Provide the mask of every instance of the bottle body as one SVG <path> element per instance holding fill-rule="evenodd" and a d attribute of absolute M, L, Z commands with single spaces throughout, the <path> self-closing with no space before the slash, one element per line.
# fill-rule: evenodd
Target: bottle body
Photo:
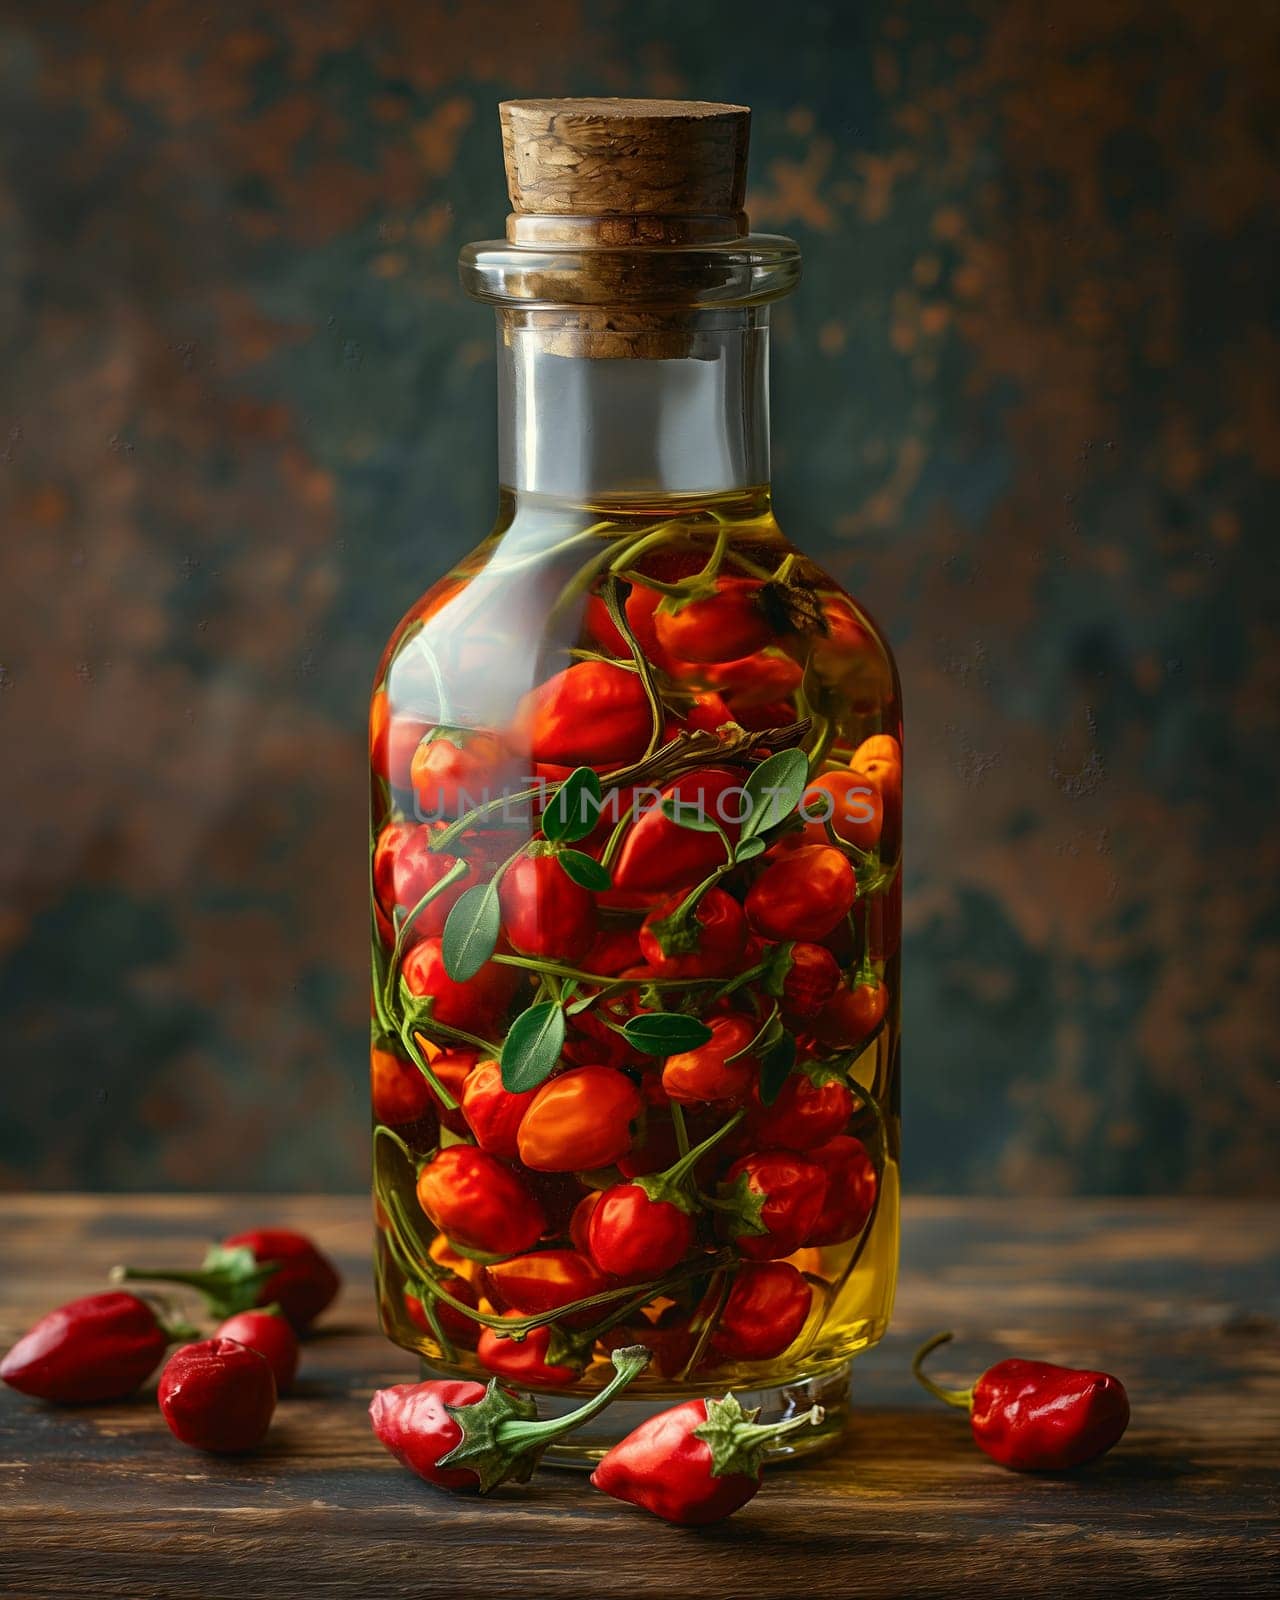
<path fill-rule="evenodd" d="M 374 1152 L 379 1309 L 386 1334 L 440 1370 L 571 1394 L 604 1381 L 610 1348 L 640 1341 L 656 1355 L 634 1399 L 785 1389 L 835 1372 L 886 1329 L 897 1263 L 901 720 L 897 677 L 889 650 L 865 610 L 786 541 L 760 485 L 677 492 L 665 485 L 640 496 L 505 491 L 495 533 L 418 603 L 396 630 L 378 672 L 371 719 Z"/>

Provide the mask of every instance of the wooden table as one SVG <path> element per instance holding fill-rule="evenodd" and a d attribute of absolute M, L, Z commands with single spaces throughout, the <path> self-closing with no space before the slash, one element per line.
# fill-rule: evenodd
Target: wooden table
<path fill-rule="evenodd" d="M 765 1596 L 1241 1596 L 1277 1594 L 1280 1409 L 1276 1207 L 1211 1201 L 912 1201 L 907 1207 L 902 1288 L 893 1334 L 855 1369 L 855 1414 L 843 1448 L 823 1460 L 772 1475 L 758 1499 L 729 1524 L 696 1533 L 669 1527 L 593 1492 L 580 1475 L 556 1470 L 483 1501 L 442 1496 L 405 1473 L 373 1440 L 364 1411 L 373 1387 L 411 1377 L 414 1363 L 375 1334 L 367 1258 L 367 1204 L 361 1197 L 269 1198 L 7 1196 L 0 1200 L 0 1341 L 5 1345 L 46 1307 L 98 1287 L 113 1261 L 164 1262 L 195 1257 L 209 1238 L 255 1222 L 276 1221 L 313 1232 L 346 1270 L 346 1292 L 305 1354 L 305 1381 L 280 1407 L 268 1444 L 251 1459 L 217 1459 L 186 1451 L 170 1437 L 148 1393 L 126 1404 L 64 1411 L 0 1393 L 0 1592 L 7 1596 L 76 1595 L 91 1600 L 441 1596 L 730 1597 Z M 947 1325 L 964 1335 L 940 1370 L 963 1374 L 1012 1352 L 1105 1367 L 1128 1382 L 1135 1417 L 1112 1457 L 1069 1479 L 1005 1473 L 972 1447 L 963 1417 L 934 1405 L 908 1377 L 909 1352 L 926 1333 Z"/>

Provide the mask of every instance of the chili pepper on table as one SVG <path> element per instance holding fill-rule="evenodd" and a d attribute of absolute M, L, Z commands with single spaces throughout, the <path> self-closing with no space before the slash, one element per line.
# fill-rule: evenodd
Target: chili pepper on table
<path fill-rule="evenodd" d="M 173 1435 L 188 1446 L 214 1453 L 237 1453 L 255 1448 L 265 1436 L 273 1416 L 277 1395 L 271 1365 L 263 1355 L 231 1338 L 217 1337 L 181 1347 L 171 1356 L 161 1375 L 157 1402 Z"/>
<path fill-rule="evenodd" d="M 573 964 L 585 954 L 595 941 L 597 922 L 595 899 L 590 891 L 570 878 L 554 854 L 521 855 L 501 876 L 498 892 L 502 924 L 512 947 L 521 954 Z"/>
<path fill-rule="evenodd" d="M 223 1321 L 215 1331 L 214 1339 L 232 1339 L 261 1355 L 271 1368 L 278 1394 L 285 1394 L 291 1389 L 296 1375 L 300 1354 L 299 1340 L 292 1326 L 276 1307 L 269 1307 L 241 1312 Z"/>
<path fill-rule="evenodd" d="M 304 1235 L 288 1229 L 264 1228 L 233 1234 L 208 1251 L 198 1271 L 142 1270 L 120 1265 L 112 1270 L 113 1281 L 162 1281 L 186 1285 L 203 1293 L 212 1313 L 223 1317 L 258 1306 L 276 1303 L 297 1331 L 302 1334 L 337 1295 L 342 1280 L 332 1262 Z"/>
<path fill-rule="evenodd" d="M 510 1166 L 483 1150 L 459 1143 L 443 1149 L 418 1171 L 417 1196 L 421 1208 L 433 1224 L 458 1245 L 487 1254 L 504 1256 L 531 1248 L 547 1227 L 546 1218 L 533 1192 Z"/>
<path fill-rule="evenodd" d="M 164 1323 L 151 1303 L 121 1290 L 79 1298 L 45 1314 L 17 1341 L 0 1362 L 0 1379 L 17 1391 L 47 1401 L 72 1404 L 110 1401 L 127 1397 L 155 1370 L 170 1342 L 195 1336 L 196 1329 Z"/>
<path fill-rule="evenodd" d="M 766 939 L 820 942 L 846 917 L 856 898 L 857 884 L 853 866 L 839 850 L 829 845 L 805 845 L 773 857 L 748 891 L 745 902 L 747 916 L 754 930 Z"/>
<path fill-rule="evenodd" d="M 700 1526 L 723 1520 L 749 1502 L 762 1486 L 764 1457 L 771 1446 L 802 1427 L 819 1425 L 825 1414 L 820 1406 L 776 1424 L 757 1423 L 758 1409 L 744 1410 L 733 1394 L 722 1399 L 691 1399 L 647 1419 L 607 1452 L 591 1475 L 591 1483 L 603 1492 L 681 1526 Z"/>
<path fill-rule="evenodd" d="M 405 1466 L 429 1483 L 451 1490 L 486 1493 L 505 1481 L 527 1482 L 547 1446 L 600 1413 L 648 1364 L 649 1352 L 638 1346 L 613 1351 L 614 1377 L 582 1406 L 560 1419 L 539 1420 L 533 1398 L 502 1386 L 495 1377 L 487 1386 L 475 1382 L 438 1380 L 375 1391 L 370 1407 L 371 1426 L 382 1444 Z"/>
<path fill-rule="evenodd" d="M 634 1125 L 643 1110 L 643 1098 L 631 1079 L 615 1068 L 589 1065 L 570 1069 L 547 1081 L 538 1089 L 521 1122 L 518 1134 L 519 1156 L 525 1167 L 548 1173 L 586 1171 L 612 1165 L 629 1151 L 634 1139 Z"/>
<path fill-rule="evenodd" d="M 969 1390 L 940 1387 L 925 1375 L 921 1367 L 928 1354 L 953 1337 L 949 1331 L 934 1336 L 918 1351 L 911 1367 L 915 1376 L 929 1392 L 950 1405 L 968 1411 L 974 1441 L 995 1461 L 1014 1470 L 1063 1472 L 1088 1463 L 1111 1449 L 1126 1431 L 1130 1416 L 1128 1397 L 1121 1381 L 1106 1373 L 1023 1359 L 1005 1359 L 986 1370 Z"/>

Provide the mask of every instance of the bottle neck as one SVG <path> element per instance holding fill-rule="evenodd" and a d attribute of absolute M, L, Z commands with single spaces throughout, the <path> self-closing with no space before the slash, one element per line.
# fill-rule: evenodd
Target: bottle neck
<path fill-rule="evenodd" d="M 583 336 L 552 330 L 534 311 L 502 312 L 499 317 L 499 479 L 506 489 L 585 503 L 659 494 L 716 494 L 768 484 L 769 474 L 768 357 L 768 306 L 690 313 L 677 340 L 666 331 L 655 345 L 660 354 L 600 355 L 600 347 L 617 348 L 617 343 L 596 333 Z M 645 335 L 638 334 L 634 349 L 645 352 Z"/>

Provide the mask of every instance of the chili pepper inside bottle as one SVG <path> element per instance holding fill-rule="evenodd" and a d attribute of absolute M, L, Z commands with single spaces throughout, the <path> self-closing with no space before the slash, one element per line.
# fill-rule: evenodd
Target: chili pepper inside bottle
<path fill-rule="evenodd" d="M 786 539 L 770 494 L 767 370 L 770 304 L 796 286 L 800 256 L 791 240 L 749 233 L 744 208 L 748 111 L 698 102 L 511 101 L 500 112 L 512 210 L 505 238 L 463 251 L 463 287 L 498 313 L 499 485 L 496 527 L 419 598 L 388 596 L 388 613 L 404 614 L 377 670 L 371 719 L 370 920 L 378 1299 L 384 1330 L 444 1382 L 514 1382 L 575 1402 L 608 1382 L 610 1349 L 652 1329 L 658 1357 L 625 1400 L 549 1446 L 556 1460 L 598 1458 L 639 1415 L 728 1390 L 757 1395 L 763 1428 L 821 1404 L 829 1425 L 756 1440 L 764 1456 L 810 1449 L 840 1421 L 850 1356 L 881 1338 L 891 1309 L 897 1258 L 898 942 L 878 938 L 900 889 L 901 707 L 892 657 L 868 611 Z M 877 1014 L 844 1015 L 854 994 L 876 996 Z"/>
<path fill-rule="evenodd" d="M 941 1387 L 922 1372 L 926 1356 L 953 1337 L 947 1332 L 936 1335 L 921 1348 L 913 1362 L 913 1374 L 930 1393 L 948 1404 L 968 1411 L 974 1441 L 995 1461 L 1014 1470 L 1061 1472 L 1082 1466 L 1110 1450 L 1126 1430 L 1131 1415 L 1127 1394 L 1121 1381 L 1106 1373 L 1022 1359 L 1006 1359 L 986 1370 L 968 1391 Z"/>

